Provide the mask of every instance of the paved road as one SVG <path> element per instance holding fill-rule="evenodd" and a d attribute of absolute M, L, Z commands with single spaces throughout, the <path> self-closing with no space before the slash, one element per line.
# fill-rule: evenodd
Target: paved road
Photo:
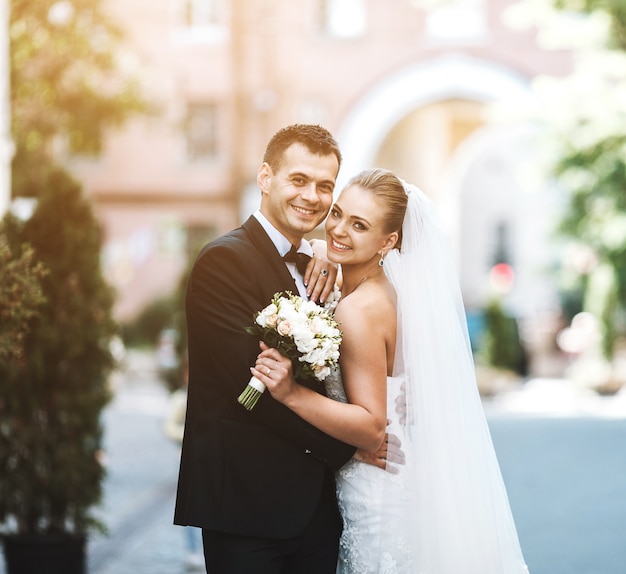
<path fill-rule="evenodd" d="M 522 546 L 531 574 L 626 574 L 626 392 L 611 398 L 576 392 L 564 381 L 532 381 L 522 390 L 499 398 L 495 405 L 486 405 L 492 435 L 504 477 Z"/>
<path fill-rule="evenodd" d="M 624 574 L 626 570 L 626 396 L 602 399 L 572 391 L 570 386 L 559 381 L 532 381 L 523 390 L 507 393 L 485 404 L 523 549 L 531 574 Z M 177 574 L 185 572 L 184 530 L 171 524 L 180 449 L 163 435 L 162 426 L 168 403 L 167 392 L 156 382 L 149 359 L 139 357 L 129 372 L 116 379 L 117 395 L 105 414 L 108 475 L 105 485 L 105 501 L 99 513 L 109 527 L 109 537 L 93 536 L 89 546 L 89 574 Z"/>
<path fill-rule="evenodd" d="M 626 570 L 626 419 L 554 418 L 529 419 L 491 418 L 490 424 L 526 560 L 532 574 L 624 574 Z"/>

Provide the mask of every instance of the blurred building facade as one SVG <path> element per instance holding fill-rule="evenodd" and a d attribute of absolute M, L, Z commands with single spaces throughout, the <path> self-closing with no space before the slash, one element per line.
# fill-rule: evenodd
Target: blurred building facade
<path fill-rule="evenodd" d="M 132 318 L 146 303 L 172 291 L 198 245 L 236 226 L 259 204 L 255 178 L 266 142 L 277 129 L 294 122 L 321 123 L 337 136 L 345 156 L 338 187 L 360 169 L 374 165 L 386 167 L 418 185 L 437 202 L 457 254 L 463 292 L 468 309 L 480 309 L 491 295 L 490 273 L 495 263 L 509 263 L 516 275 L 506 299 L 513 313 L 528 318 L 552 311 L 556 293 L 544 273 L 552 255 L 546 244 L 557 201 L 549 190 L 536 190 L 527 171 L 529 157 L 524 126 L 493 125 L 487 118 L 491 103 L 526 97 L 534 76 L 567 74 L 570 63 L 568 53 L 542 50 L 533 31 L 516 31 L 505 23 L 512 0 L 107 0 L 111 11 L 128 33 L 128 49 L 121 61 L 141 77 L 147 95 L 154 104 L 154 113 L 134 120 L 119 131 L 108 134 L 98 157 L 67 157 L 67 163 L 92 196 L 107 233 L 104 263 L 107 276 L 119 291 L 117 314 L 122 321 Z"/>

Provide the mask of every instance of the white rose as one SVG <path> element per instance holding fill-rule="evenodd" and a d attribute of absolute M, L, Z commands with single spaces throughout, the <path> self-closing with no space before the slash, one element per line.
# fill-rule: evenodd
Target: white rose
<path fill-rule="evenodd" d="M 307 353 L 311 351 L 316 348 L 317 342 L 313 333 L 307 328 L 301 328 L 301 325 L 295 325 L 292 331 L 293 338 L 299 352 L 303 353 Z"/>
<path fill-rule="evenodd" d="M 312 301 L 308 300 L 303 302 L 300 308 L 300 312 L 305 313 L 303 314 L 309 315 L 317 313 L 321 310 L 319 306 Z"/>
<path fill-rule="evenodd" d="M 331 339 L 323 339 L 321 342 L 320 346 L 320 350 L 326 355 L 324 356 L 330 357 L 333 352 L 335 345 L 334 341 Z"/>
<path fill-rule="evenodd" d="M 323 349 L 319 347 L 317 347 L 307 352 L 303 358 L 306 362 L 312 365 L 323 365 L 326 359 L 326 355 Z"/>
<path fill-rule="evenodd" d="M 320 334 L 323 338 L 330 339 L 337 337 L 338 332 L 337 328 L 325 321 L 320 321 Z"/>
<path fill-rule="evenodd" d="M 295 313 L 289 317 L 294 324 L 299 325 L 301 329 L 309 329 L 309 320 L 306 314 L 300 313 Z"/>
<path fill-rule="evenodd" d="M 262 327 L 272 327 L 276 325 L 277 319 L 277 312 L 278 310 L 276 305 L 272 303 L 264 309 L 257 315 L 256 322 Z"/>
<path fill-rule="evenodd" d="M 325 379 L 330 373 L 330 368 L 327 366 L 314 365 L 313 370 L 317 379 L 321 381 Z"/>
<path fill-rule="evenodd" d="M 282 299 L 280 306 L 280 315 L 285 318 L 290 317 L 297 313 L 296 307 L 292 301 L 288 299 Z"/>

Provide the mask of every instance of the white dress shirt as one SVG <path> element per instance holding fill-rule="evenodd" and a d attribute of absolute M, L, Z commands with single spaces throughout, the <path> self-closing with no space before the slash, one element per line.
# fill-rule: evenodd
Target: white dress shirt
<path fill-rule="evenodd" d="M 291 250 L 292 244 L 283 234 L 272 225 L 266 217 L 258 209 L 253 215 L 259 222 L 273 242 L 281 257 L 283 257 Z M 295 263 L 291 262 L 284 262 L 294 279 L 300 295 L 303 299 L 307 299 L 306 289 L 303 277 L 298 271 Z M 303 253 L 311 257 L 313 256 L 313 251 L 309 242 L 302 238 L 300 245 L 297 249 L 299 253 Z"/>

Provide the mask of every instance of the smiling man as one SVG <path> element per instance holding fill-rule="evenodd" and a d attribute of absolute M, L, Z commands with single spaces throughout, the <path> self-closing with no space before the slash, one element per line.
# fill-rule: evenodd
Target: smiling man
<path fill-rule="evenodd" d="M 281 130 L 271 138 L 256 179 L 261 192 L 261 208 L 241 226 L 205 246 L 194 263 L 188 282 L 186 308 L 188 331 L 189 373 L 188 404 L 174 523 L 202 527 L 207 571 L 211 574 L 269 574 L 289 572 L 324 574 L 335 573 L 341 524 L 336 502 L 334 473 L 351 457 L 355 449 L 320 432 L 265 393 L 252 411 L 245 410 L 236 400 L 250 378 L 250 370 L 259 352 L 258 340 L 244 332 L 255 313 L 265 307 L 276 292 L 288 290 L 306 295 L 305 281 L 295 262 L 282 259 L 292 250 L 311 256 L 311 245 L 303 238 L 324 220 L 332 204 L 333 192 L 341 161 L 339 147 L 330 133 L 318 125 L 292 125 Z"/>
<path fill-rule="evenodd" d="M 265 159 L 259 170 L 257 181 L 262 193 L 261 212 L 275 228 L 283 234 L 293 244 L 299 247 L 304 234 L 312 230 L 324 220 L 332 203 L 335 180 L 339 167 L 339 159 L 335 154 L 321 155 L 310 150 L 305 144 L 293 143 L 279 157 L 271 153 L 266 153 Z"/>

